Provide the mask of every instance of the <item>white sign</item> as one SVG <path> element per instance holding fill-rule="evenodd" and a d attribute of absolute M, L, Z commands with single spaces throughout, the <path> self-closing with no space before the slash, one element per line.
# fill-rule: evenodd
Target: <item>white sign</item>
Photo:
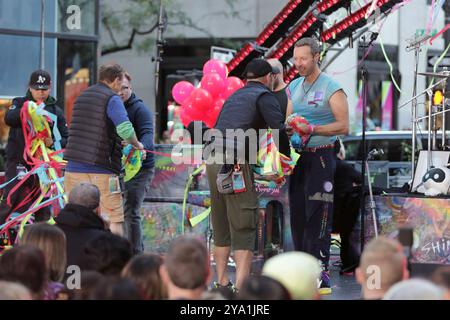
<path fill-rule="evenodd" d="M 211 49 L 211 59 L 213 59 L 221 61 L 225 63 L 228 63 L 233 58 L 237 51 L 232 49 L 218 47 L 212 46 Z"/>

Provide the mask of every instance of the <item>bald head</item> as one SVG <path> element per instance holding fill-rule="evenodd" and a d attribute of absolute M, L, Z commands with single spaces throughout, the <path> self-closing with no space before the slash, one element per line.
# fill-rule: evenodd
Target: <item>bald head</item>
<path fill-rule="evenodd" d="M 270 65 L 277 68 L 281 71 L 283 70 L 283 67 L 280 61 L 276 59 L 268 59 L 267 62 L 269 62 Z"/>
<path fill-rule="evenodd" d="M 403 280 L 407 274 L 407 261 L 405 255 L 403 254 L 401 245 L 398 241 L 384 237 L 379 237 L 370 241 L 366 246 L 361 256 L 360 264 L 359 268 L 362 275 L 366 280 L 371 274 L 370 270 L 374 267 L 379 268 L 380 272 L 381 287 L 386 290 L 394 284 Z"/>
<path fill-rule="evenodd" d="M 281 72 L 276 75 L 276 77 L 274 87 L 274 91 L 278 91 L 280 89 L 285 87 L 286 85 L 283 78 L 283 66 L 279 60 L 275 59 L 268 59 L 267 62 L 272 66 L 278 68 Z"/>
<path fill-rule="evenodd" d="M 69 195 L 69 203 L 71 204 L 80 205 L 86 207 L 93 210 L 99 207 L 100 201 L 100 192 L 97 186 L 90 183 L 81 183 L 72 189 Z"/>

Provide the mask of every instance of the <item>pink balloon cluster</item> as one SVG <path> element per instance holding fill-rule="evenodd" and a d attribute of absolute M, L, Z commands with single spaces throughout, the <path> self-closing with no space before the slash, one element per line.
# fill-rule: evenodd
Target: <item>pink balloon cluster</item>
<path fill-rule="evenodd" d="M 236 77 L 228 77 L 228 72 L 225 63 L 218 60 L 211 59 L 204 64 L 203 71 L 203 77 L 200 83 L 200 88 L 195 88 L 190 82 L 184 81 L 177 82 L 172 89 L 172 95 L 175 101 L 181 105 L 180 119 L 183 124 L 186 128 L 191 121 L 203 121 L 208 127 L 212 128 L 215 124 L 218 116 L 226 99 L 236 91 L 244 86 L 243 81 Z"/>

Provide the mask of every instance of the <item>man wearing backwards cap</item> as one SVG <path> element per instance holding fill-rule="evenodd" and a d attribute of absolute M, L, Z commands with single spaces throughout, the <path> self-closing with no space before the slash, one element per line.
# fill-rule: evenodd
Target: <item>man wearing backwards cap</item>
<path fill-rule="evenodd" d="M 274 79 L 273 75 L 281 71 L 273 67 L 263 59 L 254 59 L 248 64 L 244 75 L 248 82 L 245 87 L 238 90 L 226 100 L 214 127 L 226 136 L 229 131 L 234 132 L 237 136 L 237 130 L 242 130 L 253 136 L 243 142 L 242 150 L 246 151 L 245 157 L 234 156 L 226 166 L 216 163 L 222 160 L 225 153 L 219 141 L 216 145 L 215 140 L 211 144 L 215 151 L 214 159 L 222 159 L 207 165 L 207 173 L 211 194 L 211 216 L 214 233 L 214 255 L 217 271 L 217 280 L 215 287 L 228 287 L 233 289 L 233 285 L 229 280 L 227 272 L 227 264 L 232 246 L 236 265 L 236 285 L 238 289 L 249 274 L 255 245 L 257 220 L 257 195 L 255 191 L 253 173 L 250 166 L 256 158 L 256 152 L 248 153 L 249 149 L 258 143 L 257 130 L 269 128 L 279 131 L 279 142 L 277 146 L 279 151 L 286 155 L 290 154 L 289 140 L 285 130 L 284 119 L 278 101 L 272 93 Z M 216 182 L 218 174 L 223 167 L 232 168 L 238 161 L 239 165 L 238 173 L 243 179 L 241 192 L 237 193 L 233 179 L 234 194 L 227 194 L 219 193 Z M 228 137 L 233 142 L 230 149 L 227 149 L 226 155 L 234 154 L 238 146 L 235 137 Z M 249 141 L 254 141 L 253 146 Z"/>
<path fill-rule="evenodd" d="M 57 126 L 61 136 L 61 147 L 64 148 L 66 144 L 68 136 L 68 131 L 63 111 L 56 104 L 56 99 L 50 96 L 51 84 L 51 78 L 49 73 L 43 70 L 36 70 L 31 75 L 29 81 L 29 89 L 24 97 L 18 97 L 13 99 L 13 103 L 5 115 L 5 122 L 10 128 L 7 146 L 6 147 L 6 158 L 5 177 L 6 181 L 13 179 L 19 173 L 30 169 L 23 158 L 25 144 L 20 115 L 21 109 L 23 105 L 26 101 L 33 101 L 39 104 L 43 102 L 45 105 L 45 110 L 57 116 Z M 0 224 L 2 224 L 11 212 L 19 203 L 23 198 L 25 193 L 35 186 L 37 186 L 38 181 L 35 175 L 11 195 L 11 207 L 7 206 L 6 200 L 10 191 L 20 180 L 17 179 L 5 187 L 1 205 L 0 206 Z M 38 211 L 36 216 L 38 220 L 45 220 L 49 218 L 49 211 L 47 207 Z M 52 136 L 45 139 L 46 146 L 52 148 L 54 141 L 53 133 Z M 20 208 L 23 213 L 27 208 Z M 54 127 L 50 125 L 51 130 Z"/>

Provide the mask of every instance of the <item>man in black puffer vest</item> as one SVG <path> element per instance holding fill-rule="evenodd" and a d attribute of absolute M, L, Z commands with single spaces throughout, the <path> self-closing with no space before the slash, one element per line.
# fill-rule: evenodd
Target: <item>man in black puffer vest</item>
<path fill-rule="evenodd" d="M 50 96 L 51 86 L 51 78 L 49 73 L 43 70 L 36 70 L 30 75 L 29 88 L 25 97 L 14 98 L 13 103 L 5 115 L 5 122 L 10 128 L 7 146 L 6 147 L 6 163 L 5 180 L 8 181 L 16 177 L 19 171 L 31 170 L 30 166 L 26 164 L 23 155 L 24 153 L 25 143 L 20 114 L 22 107 L 26 101 L 45 102 L 45 110 L 57 116 L 57 127 L 61 136 L 60 144 L 63 149 L 66 145 L 68 135 L 68 131 L 66 122 L 63 111 L 56 104 L 56 99 Z M 0 209 L 0 224 L 4 223 L 12 210 L 24 212 L 28 209 L 30 203 L 33 203 L 37 196 L 20 208 L 16 208 L 27 193 L 35 188 L 39 188 L 38 176 L 32 176 L 18 189 L 11 196 L 11 207 L 6 204 L 10 191 L 21 181 L 17 179 L 5 187 Z M 47 207 L 36 212 L 36 221 L 47 220 L 50 218 L 50 209 Z M 53 125 L 49 124 L 52 131 L 52 137 L 46 138 L 45 143 L 47 147 L 51 148 L 56 140 L 53 134 Z"/>
<path fill-rule="evenodd" d="M 153 154 L 144 152 L 142 166 L 138 173 L 131 179 L 125 183 L 124 211 L 125 217 L 125 228 L 127 236 L 132 245 L 134 254 L 141 254 L 144 250 L 141 227 L 141 215 L 140 210 L 145 197 L 145 193 L 150 184 L 154 174 L 154 158 Z M 144 146 L 145 150 L 154 151 L 153 138 L 153 115 L 149 108 L 132 92 L 131 77 L 127 72 L 122 83 L 120 96 L 124 104 L 131 122 L 139 140 Z"/>
<path fill-rule="evenodd" d="M 118 95 L 120 91 L 125 71 L 119 64 L 101 65 L 99 73 L 99 83 L 88 88 L 76 99 L 73 110 L 71 124 L 69 130 L 69 138 L 64 156 L 68 161 L 65 177 L 65 190 L 68 194 L 74 186 L 82 182 L 89 182 L 99 187 L 101 196 L 100 200 L 101 214 L 110 221 L 110 228 L 113 233 L 121 236 L 125 233 L 123 229 L 124 217 L 122 195 L 119 178 L 122 168 L 121 164 L 122 150 L 121 141 L 125 141 L 133 145 L 137 149 L 143 150 L 143 145 L 137 140 L 135 132 L 129 119 L 123 103 Z"/>
<path fill-rule="evenodd" d="M 270 127 L 274 134 L 274 141 L 282 154 L 290 155 L 289 139 L 285 131 L 284 118 L 279 103 L 271 91 L 273 89 L 274 75 L 281 71 L 273 66 L 263 59 L 253 59 L 246 67 L 245 76 L 248 81 L 246 86 L 238 90 L 226 100 L 216 123 L 215 128 L 225 135 L 226 154 L 222 149 L 220 140 L 211 143 L 211 153 L 207 161 L 207 174 L 211 195 L 211 217 L 214 233 L 214 255 L 217 272 L 217 280 L 215 287 L 228 287 L 234 290 L 227 273 L 227 267 L 231 246 L 234 251 L 234 259 L 236 263 L 236 287 L 239 289 L 244 279 L 249 275 L 256 241 L 257 211 L 258 206 L 257 195 L 254 185 L 254 175 L 250 165 L 256 164 L 256 146 L 259 140 L 259 131 Z M 231 163 L 231 170 L 237 160 L 241 167 L 234 166 L 238 171 L 233 174 L 233 194 L 223 194 L 219 192 L 216 181 L 219 172 Z M 224 155 L 237 154 L 239 155 L 227 160 L 226 165 L 218 164 L 218 161 L 223 161 Z M 245 140 L 233 137 L 238 135 L 239 130 L 247 132 Z M 241 151 L 245 150 L 245 155 L 240 157 Z M 238 183 L 241 187 L 235 190 Z M 276 132 L 280 140 L 276 139 Z M 215 163 L 211 165 L 212 158 Z"/>

